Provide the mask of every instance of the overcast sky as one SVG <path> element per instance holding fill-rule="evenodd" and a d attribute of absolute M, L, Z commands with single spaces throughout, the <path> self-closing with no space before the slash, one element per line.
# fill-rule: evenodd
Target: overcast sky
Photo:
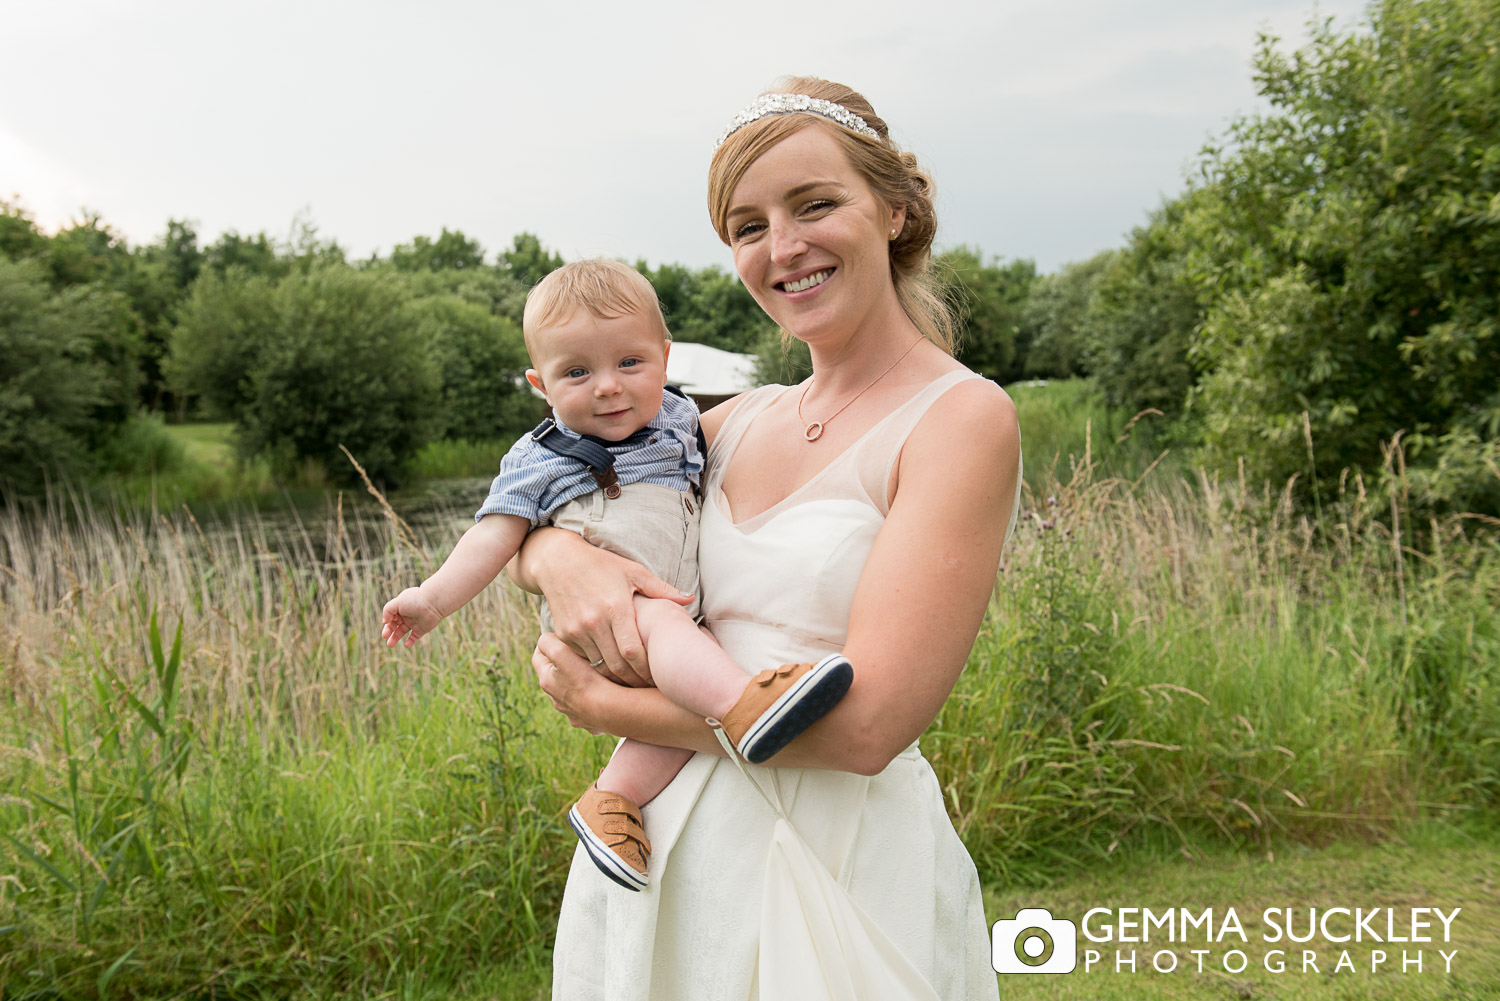
<path fill-rule="evenodd" d="M 460 229 L 493 252 L 528 230 L 568 258 L 595 254 L 699 266 L 731 263 L 706 219 L 706 168 L 714 139 L 724 122 L 782 73 L 818 74 L 858 88 L 934 174 L 939 192 L 940 246 L 977 245 L 986 255 L 1033 258 L 1044 272 L 1115 245 L 1165 197 L 1177 193 L 1196 151 L 1236 114 L 1257 109 L 1249 61 L 1261 29 L 1299 45 L 1315 9 L 1310 0 L 863 0 L 859 3 L 547 2 L 260 2 L 227 4 L 163 0 L 51 0 L 5 4 L 6 52 L 0 63 L 0 194 L 15 195 L 49 231 L 88 207 L 137 244 L 157 237 L 170 217 L 193 219 L 205 244 L 227 229 L 285 237 L 300 211 L 359 258 L 445 227 Z M 1353 0 L 1322 0 L 1315 12 L 1352 27 L 1365 5 Z"/>

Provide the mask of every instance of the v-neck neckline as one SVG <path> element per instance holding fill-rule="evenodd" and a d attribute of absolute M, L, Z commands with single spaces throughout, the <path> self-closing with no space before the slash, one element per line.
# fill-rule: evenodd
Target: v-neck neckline
<path fill-rule="evenodd" d="M 796 506 L 790 502 L 848 457 L 874 433 L 899 414 L 913 401 L 937 384 L 960 374 L 967 375 L 973 374 L 960 369 L 942 375 L 924 384 L 841 450 L 835 457 L 782 498 L 755 515 L 736 522 L 732 504 L 722 485 L 724 476 L 716 477 L 715 487 L 725 521 L 742 534 L 751 534 L 785 508 Z M 787 393 L 794 390 L 796 386 L 787 386 L 746 419 L 728 453 L 720 460 L 727 466 L 739 448 L 754 422 Z"/>

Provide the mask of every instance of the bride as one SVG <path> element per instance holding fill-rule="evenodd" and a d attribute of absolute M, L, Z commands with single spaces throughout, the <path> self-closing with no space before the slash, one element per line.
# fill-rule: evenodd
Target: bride
<path fill-rule="evenodd" d="M 643 812 L 652 845 L 652 885 L 643 893 L 619 893 L 580 852 L 569 876 L 555 949 L 553 997 L 571 999 L 993 998 L 997 996 L 977 873 L 945 812 L 941 790 L 916 743 L 955 685 L 980 626 L 1018 501 L 1020 442 L 1014 407 L 1005 393 L 952 358 L 952 321 L 927 271 L 936 226 L 930 181 L 860 94 L 828 81 L 795 77 L 731 120 L 709 166 L 709 214 L 746 287 L 781 329 L 810 347 L 814 374 L 800 386 L 765 386 L 714 408 L 702 417 L 711 448 L 704 488 L 700 557 L 704 622 L 733 659 L 750 672 L 843 651 L 856 667 L 854 685 L 839 705 L 762 768 L 727 757 L 713 728 L 640 683 L 649 673 L 634 626 L 631 593 L 670 596 L 670 590 L 638 566 L 555 529 L 533 531 L 518 561 L 517 578 L 548 597 L 559 635 L 543 635 L 532 660 L 542 687 L 575 726 L 700 752 Z"/>

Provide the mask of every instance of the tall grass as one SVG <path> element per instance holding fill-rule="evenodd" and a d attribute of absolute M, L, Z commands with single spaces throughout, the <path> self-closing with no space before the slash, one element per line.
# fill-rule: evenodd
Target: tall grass
<path fill-rule="evenodd" d="M 495 989 L 496 971 L 521 971 L 522 991 L 541 984 L 572 841 L 563 811 L 599 769 L 611 744 L 570 729 L 530 679 L 533 608 L 509 586 L 492 587 L 415 650 L 388 651 L 377 638 L 381 603 L 439 561 L 468 522 L 467 506 L 414 528 L 390 510 L 336 496 L 324 512 L 281 523 L 253 514 L 220 522 L 57 497 L 41 512 L 0 511 L 0 993 L 7 997 L 284 997 L 296 992 L 450 998 Z M 1070 404 L 1018 394 L 1031 466 L 1063 474 L 1028 481 L 1024 515 L 966 674 L 924 741 L 956 823 L 987 881 L 1036 881 L 1122 851 L 1194 851 L 1212 842 L 1253 848 L 1379 834 L 1420 813 L 1451 815 L 1495 805 L 1500 770 L 1500 553 L 1465 520 L 1426 525 L 1423 550 L 1398 544 L 1388 512 L 1353 485 L 1313 523 L 1294 513 L 1281 492 L 1166 470 L 1144 442 L 1108 476 L 1093 461 L 1093 426 L 1049 464 L 1036 401 L 1065 414 Z"/>
<path fill-rule="evenodd" d="M 989 615 L 964 676 L 924 743 L 942 781 L 956 822 L 984 872 L 1010 880 L 1035 881 L 1130 846 L 1149 843 L 1191 853 L 1207 839 L 1261 849 L 1287 839 L 1313 843 L 1350 835 L 1379 835 L 1424 812 L 1458 817 L 1494 807 L 1500 788 L 1500 545 L 1461 516 L 1425 525 L 1426 550 L 1410 549 L 1355 479 L 1317 521 L 1295 511 L 1288 492 L 1196 475 L 1141 473 L 1122 460 L 1123 476 L 1103 476 L 1087 451 L 1071 456 L 1069 478 L 1031 489 Z M 1016 395 L 1027 428 L 1026 396 Z"/>

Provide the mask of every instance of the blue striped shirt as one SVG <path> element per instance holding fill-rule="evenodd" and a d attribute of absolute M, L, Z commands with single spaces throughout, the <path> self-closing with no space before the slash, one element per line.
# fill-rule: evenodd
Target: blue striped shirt
<path fill-rule="evenodd" d="M 563 504 L 600 489 L 582 461 L 557 454 L 532 440 L 529 434 L 519 439 L 504 457 L 488 497 L 475 516 L 476 521 L 489 514 L 511 514 L 529 519 L 534 527 L 543 524 Z M 692 401 L 666 391 L 659 413 L 645 426 L 654 432 L 645 443 L 608 447 L 616 459 L 614 468 L 620 485 L 643 482 L 685 491 L 699 484 L 705 460 L 697 444 L 698 410 Z M 557 420 L 558 430 L 578 439 L 580 435 Z"/>

